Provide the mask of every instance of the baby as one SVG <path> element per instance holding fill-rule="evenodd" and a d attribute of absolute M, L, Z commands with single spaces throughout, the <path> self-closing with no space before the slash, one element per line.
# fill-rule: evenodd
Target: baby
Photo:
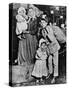
<path fill-rule="evenodd" d="M 19 37 L 20 39 L 20 34 L 21 36 L 22 32 L 25 33 L 30 33 L 27 31 L 28 25 L 27 23 L 29 23 L 29 20 L 26 19 L 28 19 L 28 15 L 27 17 L 25 8 L 21 7 L 18 9 L 18 14 L 16 15 L 17 23 L 16 30 L 16 34 L 19 35 Z"/>
<path fill-rule="evenodd" d="M 32 76 L 36 77 L 37 78 L 36 82 L 39 83 L 39 81 L 43 81 L 42 77 L 45 76 L 45 78 L 48 74 L 46 63 L 47 55 L 47 46 L 45 40 L 42 38 L 41 40 L 40 38 L 39 47 L 36 53 L 36 54 L 35 58 L 36 56 L 36 60 L 32 74 Z"/>

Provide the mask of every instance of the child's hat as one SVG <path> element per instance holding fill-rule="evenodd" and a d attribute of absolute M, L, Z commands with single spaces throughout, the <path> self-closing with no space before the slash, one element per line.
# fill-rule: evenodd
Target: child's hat
<path fill-rule="evenodd" d="M 39 44 L 39 48 L 44 41 L 46 43 L 45 39 L 41 38 L 43 39 L 40 39 Z"/>

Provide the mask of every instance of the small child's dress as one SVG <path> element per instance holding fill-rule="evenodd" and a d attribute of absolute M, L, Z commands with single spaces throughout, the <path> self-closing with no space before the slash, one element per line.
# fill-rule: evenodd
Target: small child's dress
<path fill-rule="evenodd" d="M 21 34 L 22 32 L 27 30 L 27 22 L 24 17 L 20 16 L 22 15 L 17 15 L 16 17 L 17 21 L 17 25 L 16 32 L 17 34 Z"/>
<path fill-rule="evenodd" d="M 36 60 L 34 68 L 32 74 L 32 76 L 34 76 L 38 78 L 41 78 L 43 76 L 47 76 L 48 75 L 46 63 L 47 56 L 46 51 L 44 52 L 42 52 L 40 48 L 37 50 L 36 56 Z"/>

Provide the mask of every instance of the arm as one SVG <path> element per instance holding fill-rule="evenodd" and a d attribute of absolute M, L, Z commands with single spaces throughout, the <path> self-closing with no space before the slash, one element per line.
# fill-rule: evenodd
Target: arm
<path fill-rule="evenodd" d="M 31 18 L 29 18 L 27 22 L 28 24 L 30 22 Z"/>
<path fill-rule="evenodd" d="M 40 57 L 38 55 L 37 53 L 35 57 L 37 58 L 35 59 L 40 59 Z"/>
<path fill-rule="evenodd" d="M 36 54 L 35 58 L 36 56 L 36 59 L 40 59 L 40 54 L 39 50 L 37 50 Z"/>
<path fill-rule="evenodd" d="M 34 20 L 30 21 L 28 24 L 28 31 L 30 31 L 30 34 L 35 35 L 37 34 L 37 20 L 32 21 Z"/>
<path fill-rule="evenodd" d="M 31 32 L 27 31 L 23 31 L 23 33 L 27 33 L 27 34 Z"/>
<path fill-rule="evenodd" d="M 46 39 L 47 33 L 45 29 L 42 29 L 42 33 L 43 37 L 45 37 Z"/>
<path fill-rule="evenodd" d="M 53 31 L 52 27 L 48 26 L 46 28 L 48 32 L 47 35 L 47 36 L 51 42 L 55 40 L 54 32 Z"/>

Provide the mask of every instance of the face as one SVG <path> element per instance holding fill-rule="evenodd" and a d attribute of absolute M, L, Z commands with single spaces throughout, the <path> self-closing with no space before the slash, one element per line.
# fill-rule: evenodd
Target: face
<path fill-rule="evenodd" d="M 35 17 L 35 13 L 33 9 L 29 9 L 28 14 L 28 16 L 32 17 L 31 18 Z"/>
<path fill-rule="evenodd" d="M 47 26 L 47 22 L 43 20 L 41 20 L 41 23 L 40 23 L 43 28 Z"/>
<path fill-rule="evenodd" d="M 41 48 L 42 50 L 46 50 L 47 47 L 45 43 L 42 43 Z"/>
<path fill-rule="evenodd" d="M 20 11 L 19 12 L 20 15 L 26 14 L 27 13 L 23 10 L 22 10 Z"/>

